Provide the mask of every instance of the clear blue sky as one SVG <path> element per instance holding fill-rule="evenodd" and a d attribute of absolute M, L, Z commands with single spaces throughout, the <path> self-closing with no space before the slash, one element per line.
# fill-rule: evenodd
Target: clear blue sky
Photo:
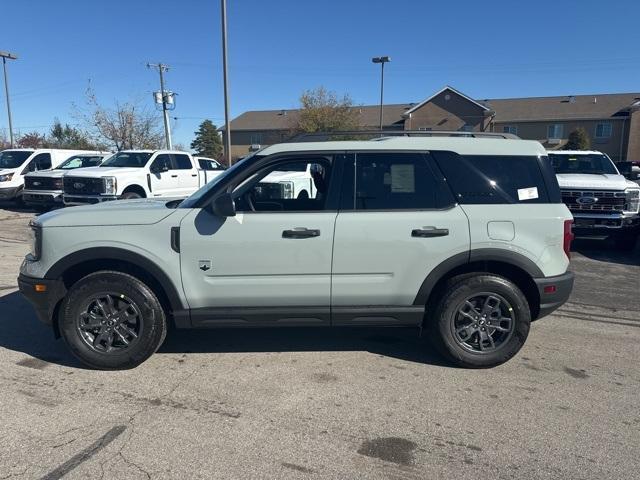
<path fill-rule="evenodd" d="M 376 104 L 379 96 L 379 66 L 370 63 L 371 56 L 389 55 L 393 60 L 385 69 L 385 101 L 391 103 L 418 102 L 448 84 L 477 99 L 490 98 L 640 91 L 640 0 L 595 1 L 591 0 L 482 1 L 372 0 L 228 0 L 229 43 L 232 116 L 254 109 L 294 108 L 302 90 L 322 85 L 339 93 L 349 93 L 356 104 Z M 158 87 L 157 74 L 145 68 L 145 62 L 165 62 L 173 67 L 167 75 L 167 87 L 179 93 L 174 124 L 174 142 L 188 146 L 201 119 L 210 118 L 218 125 L 223 122 L 219 0 L 8 0 L 3 2 L 0 48 L 18 54 L 20 60 L 9 62 L 14 124 L 20 132 L 47 131 L 54 117 L 75 124 L 72 103 L 81 104 L 89 78 L 102 104 L 138 98 L 151 103 L 151 92 Z M 7 128 L 4 93 L 0 101 L 0 130 Z"/>

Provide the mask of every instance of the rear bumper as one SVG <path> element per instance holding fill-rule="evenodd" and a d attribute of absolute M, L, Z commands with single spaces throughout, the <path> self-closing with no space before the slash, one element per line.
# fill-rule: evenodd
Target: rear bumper
<path fill-rule="evenodd" d="M 19 187 L 12 187 L 0 188 L 0 200 L 12 200 L 16 198 L 21 190 L 22 187 L 18 186 Z"/>
<path fill-rule="evenodd" d="M 20 292 L 27 298 L 34 308 L 40 321 L 48 325 L 52 325 L 54 311 L 57 304 L 66 295 L 66 288 L 61 280 L 56 280 L 35 278 L 20 274 L 18 278 L 18 284 Z M 40 292 L 35 290 L 36 285 L 43 285 L 47 290 Z"/>
<path fill-rule="evenodd" d="M 539 278 L 534 278 L 539 294 L 540 300 L 540 309 L 536 318 L 541 318 L 548 315 L 564 304 L 569 298 L 573 288 L 574 280 L 574 276 L 573 272 L 567 272 L 561 275 L 551 277 Z"/>

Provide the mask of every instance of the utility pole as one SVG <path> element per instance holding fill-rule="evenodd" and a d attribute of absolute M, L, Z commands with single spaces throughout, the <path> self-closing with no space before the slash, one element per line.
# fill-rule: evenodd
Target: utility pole
<path fill-rule="evenodd" d="M 381 63 L 381 78 L 380 101 L 380 107 L 379 118 L 380 130 L 383 131 L 383 103 L 384 81 L 384 63 L 390 62 L 391 58 L 387 56 L 383 56 L 381 57 L 376 57 L 372 58 L 372 63 Z"/>
<path fill-rule="evenodd" d="M 6 62 L 7 59 L 16 60 L 17 56 L 8 52 L 0 51 L 0 57 L 2 57 L 3 62 L 3 66 L 5 89 L 6 101 L 7 109 L 9 130 L 10 140 L 10 146 L 13 147 L 14 145 L 14 140 L 12 122 L 12 115 L 11 113 L 8 80 Z"/>
<path fill-rule="evenodd" d="M 169 70 L 169 66 L 161 63 L 155 64 L 147 63 L 147 67 L 157 69 L 159 73 L 160 83 L 160 93 L 162 101 L 163 118 L 166 144 L 166 148 L 170 150 L 172 149 L 172 143 L 169 120 L 169 115 L 167 106 L 169 98 L 168 98 L 171 94 L 165 90 L 164 79 L 163 73 Z"/>
<path fill-rule="evenodd" d="M 224 150 L 227 163 L 230 167 L 232 162 L 231 157 L 231 142 L 230 131 L 228 81 L 227 64 L 228 59 L 227 52 L 227 29 L 226 6 L 226 0 L 221 0 L 221 11 L 222 33 L 223 67 L 224 99 L 225 126 L 223 144 L 224 142 Z"/>

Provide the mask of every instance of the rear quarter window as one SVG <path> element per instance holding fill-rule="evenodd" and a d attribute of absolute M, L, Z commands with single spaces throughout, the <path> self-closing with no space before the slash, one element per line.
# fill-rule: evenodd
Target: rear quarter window
<path fill-rule="evenodd" d="M 468 155 L 459 155 L 453 152 L 431 152 L 447 180 L 459 204 L 495 204 L 556 203 L 555 199 L 558 195 L 549 195 L 549 187 L 550 179 L 546 181 L 540 166 L 542 160 L 535 156 Z M 557 181 L 550 187 L 558 189 Z M 548 162 L 545 156 L 544 161 Z"/>

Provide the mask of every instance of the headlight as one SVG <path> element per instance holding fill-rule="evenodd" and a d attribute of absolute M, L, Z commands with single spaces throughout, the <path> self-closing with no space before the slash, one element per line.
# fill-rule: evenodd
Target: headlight
<path fill-rule="evenodd" d="M 293 197 L 293 186 L 292 182 L 281 182 L 283 195 L 282 198 L 285 199 L 292 199 Z"/>
<path fill-rule="evenodd" d="M 626 189 L 625 192 L 625 199 L 626 197 L 624 211 L 627 213 L 639 213 L 640 207 L 640 190 L 636 189 Z"/>
<path fill-rule="evenodd" d="M 115 195 L 117 191 L 117 182 L 115 177 L 103 177 L 105 189 L 104 188 L 105 194 L 110 194 Z"/>
<path fill-rule="evenodd" d="M 36 223 L 30 222 L 29 226 L 30 240 L 31 249 L 29 254 L 32 261 L 36 261 L 40 259 L 42 248 L 42 227 Z"/>
<path fill-rule="evenodd" d="M 52 180 L 52 188 L 56 190 L 61 189 L 59 190 L 63 189 L 63 179 L 61 178 L 57 178 Z"/>
<path fill-rule="evenodd" d="M 14 174 L 15 173 L 10 173 L 8 174 L 0 175 L 0 182 L 10 181 L 12 178 Z"/>

